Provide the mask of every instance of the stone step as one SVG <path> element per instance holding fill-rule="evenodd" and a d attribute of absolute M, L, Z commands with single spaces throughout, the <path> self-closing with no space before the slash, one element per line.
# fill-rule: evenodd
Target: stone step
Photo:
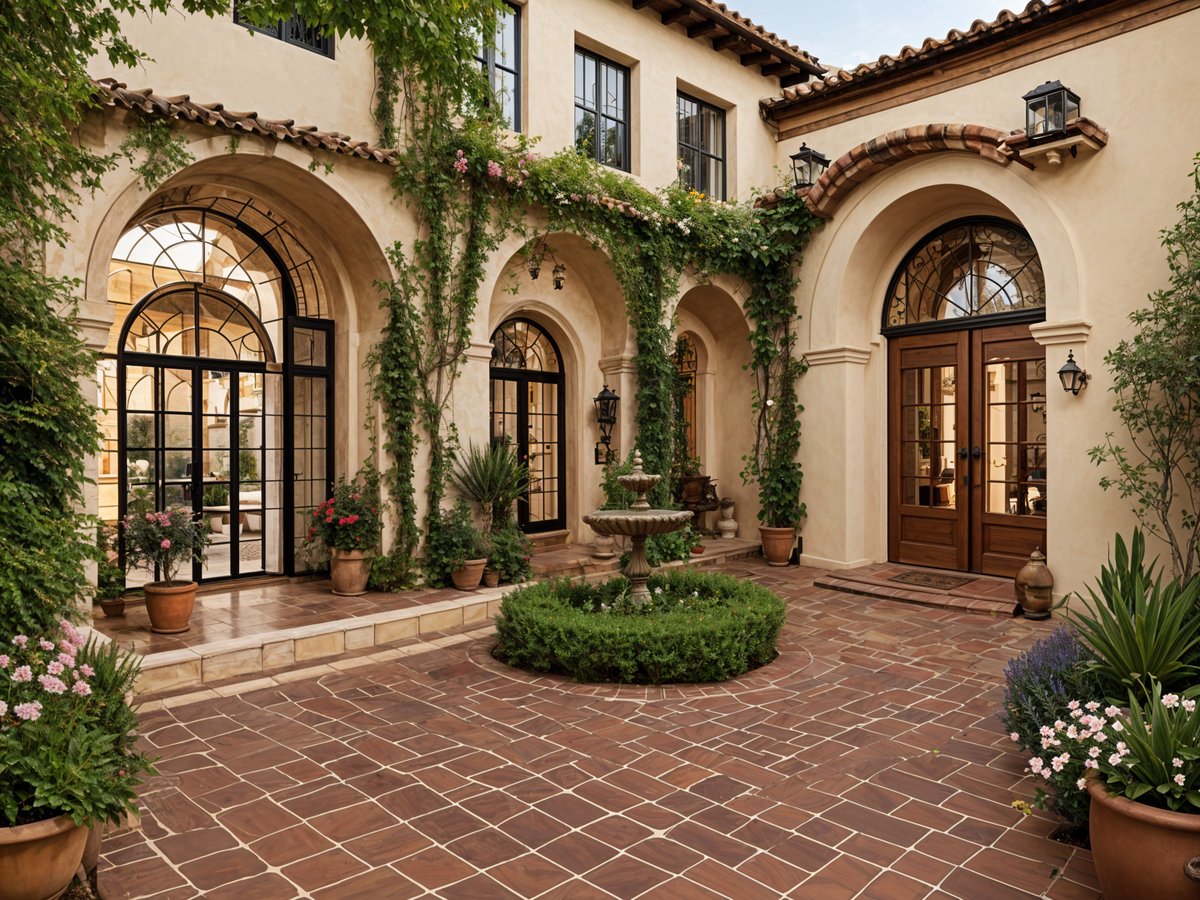
<path fill-rule="evenodd" d="M 1006 599 L 1000 597 L 921 588 L 913 585 L 904 585 L 867 577 L 855 577 L 852 573 L 838 571 L 825 574 L 814 579 L 814 586 L 879 599 L 884 599 L 962 612 L 1010 618 L 1020 613 L 1020 608 L 1014 598 Z"/>

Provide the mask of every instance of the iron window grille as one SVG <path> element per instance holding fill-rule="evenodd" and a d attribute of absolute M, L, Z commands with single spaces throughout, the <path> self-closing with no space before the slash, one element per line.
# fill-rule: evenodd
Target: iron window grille
<path fill-rule="evenodd" d="M 520 27 L 520 13 L 518 8 L 507 4 L 505 8 L 497 17 L 496 29 L 491 42 L 481 39 L 476 58 L 490 86 L 494 102 L 498 104 L 502 122 L 514 132 L 521 132 L 520 74 L 521 60 Z"/>
<path fill-rule="evenodd" d="M 242 15 L 240 8 L 242 4 L 239 0 L 235 0 L 233 7 L 233 19 L 235 23 L 253 31 L 264 34 L 292 45 L 301 47 L 331 59 L 334 59 L 334 42 L 332 36 L 319 31 L 315 27 L 308 25 L 304 19 L 298 15 L 265 25 L 258 25 L 251 22 Z"/>
<path fill-rule="evenodd" d="M 613 168 L 630 172 L 629 69 L 590 52 L 577 47 L 575 53 L 575 146 L 577 151 Z"/>
<path fill-rule="evenodd" d="M 684 186 L 718 200 L 724 200 L 726 192 L 726 168 L 725 111 L 684 93 L 678 93 L 677 101 L 678 157 L 681 163 L 680 180 Z"/>

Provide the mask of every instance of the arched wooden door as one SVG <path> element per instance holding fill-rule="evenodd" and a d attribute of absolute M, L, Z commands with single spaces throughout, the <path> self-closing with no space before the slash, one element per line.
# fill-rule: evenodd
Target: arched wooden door
<path fill-rule="evenodd" d="M 1037 547 L 1046 548 L 1047 469 L 1046 462 L 1046 351 L 1030 337 L 1029 324 L 1044 318 L 1044 285 L 1035 247 L 1021 228 L 998 219 L 968 219 L 950 223 L 924 238 L 905 259 L 890 286 L 883 331 L 889 336 L 889 556 L 896 562 L 1011 576 Z"/>
<path fill-rule="evenodd" d="M 503 323 L 492 335 L 493 347 L 490 374 L 490 433 L 492 441 L 505 441 L 515 446 L 519 457 L 529 464 L 530 491 L 518 501 L 518 524 L 527 534 L 565 529 L 566 461 L 564 383 L 562 358 L 554 341 L 537 323 L 525 318 L 512 318 Z"/>

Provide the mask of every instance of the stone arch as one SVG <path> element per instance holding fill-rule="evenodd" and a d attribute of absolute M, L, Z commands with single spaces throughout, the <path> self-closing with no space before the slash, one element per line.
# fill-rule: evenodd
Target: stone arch
<path fill-rule="evenodd" d="M 1007 133 L 985 126 L 973 124 L 928 124 L 896 130 L 876 137 L 853 148 L 834 162 L 809 191 L 805 203 L 813 213 L 823 218 L 830 218 L 855 189 L 868 180 L 900 162 L 929 154 L 951 152 L 970 153 L 1005 167 L 1012 159 L 1005 152 L 1004 143 Z"/>

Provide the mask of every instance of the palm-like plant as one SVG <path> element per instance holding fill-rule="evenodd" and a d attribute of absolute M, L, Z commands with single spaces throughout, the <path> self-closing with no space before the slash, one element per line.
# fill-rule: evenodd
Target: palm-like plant
<path fill-rule="evenodd" d="M 451 481 L 465 496 L 481 505 L 483 531 L 487 533 L 509 521 L 512 504 L 529 490 L 530 480 L 527 464 L 519 459 L 514 448 L 506 442 L 494 442 L 481 446 L 472 443 L 458 455 L 455 466 L 451 473 Z"/>
<path fill-rule="evenodd" d="M 1079 637 L 1097 657 L 1090 667 L 1143 699 L 1150 697 L 1154 681 L 1166 688 L 1188 686 L 1200 670 L 1200 611 L 1196 608 L 1200 591 L 1200 579 L 1194 578 L 1184 586 L 1176 577 L 1164 585 L 1162 572 L 1156 572 L 1158 561 L 1144 564 L 1145 542 L 1141 529 L 1134 531 L 1130 549 L 1117 534 L 1113 560 L 1102 567 L 1096 590 L 1088 586 L 1091 603 L 1083 609 L 1069 615 Z"/>

